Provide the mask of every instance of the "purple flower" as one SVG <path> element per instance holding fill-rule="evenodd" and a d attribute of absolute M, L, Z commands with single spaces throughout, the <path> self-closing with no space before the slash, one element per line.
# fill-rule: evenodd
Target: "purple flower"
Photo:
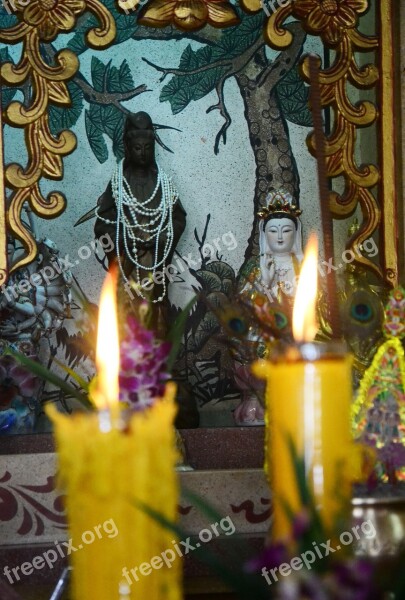
<path fill-rule="evenodd" d="M 0 359 L 0 393 L 1 405 L 6 406 L 17 394 L 23 398 L 32 398 L 36 393 L 38 386 L 38 380 L 34 375 L 18 364 L 14 358 L 10 356 L 2 356 Z M 34 360 L 37 357 L 29 357 Z"/>
<path fill-rule="evenodd" d="M 163 395 L 165 382 L 169 377 L 166 368 L 166 363 L 172 344 L 157 340 L 152 331 L 146 329 L 132 317 L 128 317 L 126 328 L 126 335 L 121 345 L 120 400 L 136 410 L 140 410 L 153 404 L 154 399 Z"/>
<path fill-rule="evenodd" d="M 334 565 L 333 572 L 333 580 L 329 578 L 329 582 L 334 593 L 333 597 L 337 600 L 376 600 L 379 596 L 376 587 L 376 583 L 373 578 L 374 568 L 373 564 L 369 561 L 358 559 L 351 559 Z"/>
<path fill-rule="evenodd" d="M 245 565 L 245 571 L 249 573 L 254 573 L 262 571 L 263 568 L 271 569 L 279 566 L 280 564 L 289 560 L 288 550 L 284 544 L 280 542 L 267 547 L 257 556 L 248 561 Z"/>
<path fill-rule="evenodd" d="M 310 515 L 306 509 L 304 509 L 295 516 L 293 523 L 293 529 L 292 533 L 293 539 L 298 540 L 306 533 L 310 530 L 311 524 L 311 519 Z"/>

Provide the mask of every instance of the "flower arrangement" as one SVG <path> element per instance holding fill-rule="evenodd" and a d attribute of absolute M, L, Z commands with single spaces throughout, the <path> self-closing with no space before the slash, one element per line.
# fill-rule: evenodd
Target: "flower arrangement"
<path fill-rule="evenodd" d="M 155 398 L 163 396 L 165 382 L 171 377 L 167 371 L 167 361 L 169 357 L 171 346 L 170 342 L 162 342 L 156 338 L 152 330 L 147 329 L 133 317 L 129 316 L 126 323 L 126 334 L 121 343 L 121 370 L 119 379 L 120 395 L 120 400 L 134 410 L 140 410 L 152 405 Z"/>

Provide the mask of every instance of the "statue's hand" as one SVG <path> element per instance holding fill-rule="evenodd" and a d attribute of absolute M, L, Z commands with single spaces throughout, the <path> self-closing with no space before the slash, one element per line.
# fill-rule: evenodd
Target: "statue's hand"
<path fill-rule="evenodd" d="M 270 255 L 266 261 L 265 260 L 264 268 L 262 268 L 261 279 L 262 284 L 266 287 L 270 287 L 274 279 L 275 275 L 275 267 L 273 258 Z"/>

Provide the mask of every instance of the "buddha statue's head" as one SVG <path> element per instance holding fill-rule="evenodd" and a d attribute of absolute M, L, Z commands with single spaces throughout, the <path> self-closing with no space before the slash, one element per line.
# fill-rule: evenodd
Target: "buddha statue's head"
<path fill-rule="evenodd" d="M 126 159 L 130 161 L 133 165 L 144 167 L 148 167 L 155 164 L 155 136 L 153 124 L 150 116 L 145 112 L 139 112 L 128 115 L 125 123 L 123 136 Z"/>
<path fill-rule="evenodd" d="M 268 203 L 258 214 L 261 220 L 260 227 L 260 253 L 282 254 L 293 253 L 297 255 L 302 255 L 301 225 L 299 219 L 301 211 L 294 203 L 291 195 L 282 190 L 270 193 L 267 199 Z"/>

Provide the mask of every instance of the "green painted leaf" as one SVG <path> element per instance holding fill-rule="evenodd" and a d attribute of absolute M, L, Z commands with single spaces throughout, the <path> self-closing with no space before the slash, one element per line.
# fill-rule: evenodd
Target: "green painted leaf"
<path fill-rule="evenodd" d="M 91 110 L 94 105 L 91 105 L 90 111 L 86 109 L 85 116 L 85 122 L 87 137 L 91 148 L 98 161 L 103 164 L 108 158 L 108 149 L 102 132 L 99 127 L 97 127 L 91 117 Z"/>
<path fill-rule="evenodd" d="M 104 64 L 102 61 L 95 56 L 92 56 L 91 67 L 91 74 L 93 86 L 96 91 L 101 92 L 105 91 L 105 81 L 108 76 L 109 66 Z"/>
<path fill-rule="evenodd" d="M 93 55 L 91 65 L 91 72 L 93 85 L 96 91 L 102 92 L 106 91 L 111 93 L 124 92 L 134 89 L 134 81 L 128 64 L 125 59 L 121 64 L 119 69 L 109 63 L 105 64 Z"/>
<path fill-rule="evenodd" d="M 18 23 L 18 19 L 16 15 L 12 14 L 12 10 L 10 4 L 9 7 L 10 13 L 7 12 L 5 4 L 6 4 L 7 0 L 4 0 L 4 4 L 0 2 L 0 29 L 3 30 L 12 27 Z"/>
<path fill-rule="evenodd" d="M 214 90 L 223 72 L 223 68 L 216 68 L 208 70 L 204 73 L 197 84 L 194 89 L 193 98 L 196 101 L 202 98 L 213 90 Z"/>
<path fill-rule="evenodd" d="M 228 279 L 235 280 L 235 273 L 232 267 L 228 264 L 222 261 L 214 261 L 207 264 L 205 268 L 206 270 L 216 274 L 221 280 Z"/>
<path fill-rule="evenodd" d="M 97 123 L 97 126 L 112 139 L 118 123 L 123 117 L 123 113 L 119 109 L 112 105 L 96 105 L 92 104 L 91 107 L 91 115 L 93 122 Z"/>
<path fill-rule="evenodd" d="M 242 11 L 239 7 L 236 7 L 241 20 L 240 24 L 231 28 L 225 30 L 218 46 L 222 48 L 226 54 L 236 56 L 248 48 L 252 46 L 255 41 L 262 35 L 262 29 L 265 16 L 264 11 L 261 11 L 254 15 L 248 15 Z"/>
<path fill-rule="evenodd" d="M 221 66 L 198 73 L 182 76 L 174 76 L 163 88 L 160 95 L 160 102 L 169 101 L 173 114 L 180 113 L 191 101 L 200 99 L 213 90 L 224 71 Z M 210 64 L 214 52 L 205 47 L 194 51 L 189 44 L 182 54 L 179 69 L 191 71 Z"/>
<path fill-rule="evenodd" d="M 197 273 L 198 279 L 201 281 L 203 290 L 207 293 L 214 291 L 221 291 L 221 281 L 219 277 L 214 273 L 210 272 L 206 270 L 198 270 Z"/>
<path fill-rule="evenodd" d="M 58 135 L 63 130 L 72 128 L 78 120 L 83 110 L 83 94 L 81 89 L 73 82 L 69 82 L 67 85 L 71 99 L 71 107 L 60 107 L 51 105 L 49 111 L 49 122 L 51 131 L 54 135 Z"/>
<path fill-rule="evenodd" d="M 112 148 L 115 156 L 120 161 L 124 156 L 124 152 L 123 133 L 124 129 L 125 117 L 123 113 L 120 113 L 121 117 L 117 123 L 113 133 L 112 140 L 113 144 Z"/>
<path fill-rule="evenodd" d="M 198 52 L 192 50 L 190 43 L 184 51 L 180 59 L 179 68 L 183 70 L 191 70 L 197 68 L 199 65 Z"/>
<path fill-rule="evenodd" d="M 299 75 L 297 67 L 290 71 L 282 81 L 281 80 L 276 89 L 284 117 L 291 122 L 303 126 L 312 127 L 312 115 L 309 109 L 308 105 L 309 89 Z"/>
<path fill-rule="evenodd" d="M 134 83 L 130 68 L 127 61 L 125 59 L 121 64 L 118 76 L 120 84 L 120 92 L 124 92 L 132 90 L 134 87 Z"/>

